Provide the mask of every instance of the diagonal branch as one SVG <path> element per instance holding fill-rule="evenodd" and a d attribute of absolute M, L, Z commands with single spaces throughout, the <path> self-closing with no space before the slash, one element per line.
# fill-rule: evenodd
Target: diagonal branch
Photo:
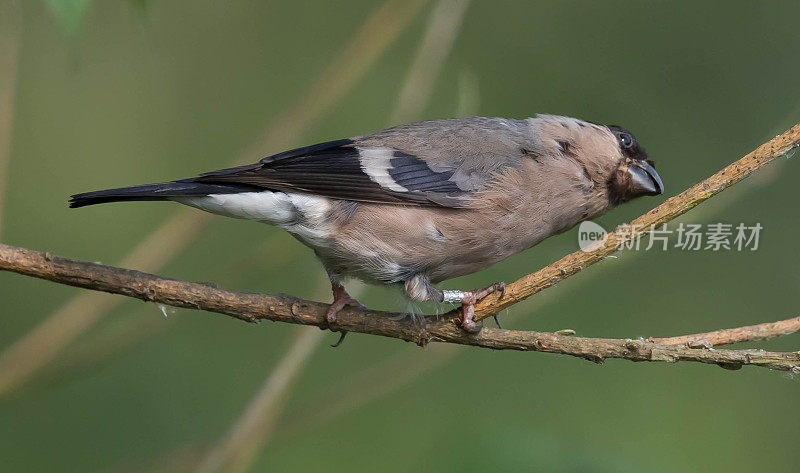
<path fill-rule="evenodd" d="M 422 345 L 434 341 L 490 348 L 567 354 L 599 363 L 608 358 L 620 358 L 635 361 L 692 361 L 719 365 L 728 368 L 738 368 L 746 364 L 800 373 L 800 352 L 777 353 L 760 350 L 713 350 L 689 347 L 685 344 L 668 344 L 628 339 L 607 339 L 576 337 L 567 332 L 545 333 L 485 328 L 477 334 L 466 333 L 448 318 L 429 320 L 422 330 L 413 323 L 395 318 L 399 314 L 357 309 L 345 309 L 340 314 L 336 325 L 342 330 L 377 335 L 410 341 Z M 232 292 L 209 284 L 180 281 L 140 272 L 86 262 L 75 261 L 32 250 L 0 244 L 0 269 L 83 288 L 113 293 L 183 308 L 198 309 L 225 314 L 249 322 L 258 322 L 262 319 L 327 328 L 325 317 L 327 304 L 299 299 L 292 296 Z M 762 327 L 754 332 L 759 339 L 764 338 L 766 330 Z M 800 323 L 795 319 L 794 329 L 800 329 Z M 787 333 L 782 325 L 778 335 Z"/>
<path fill-rule="evenodd" d="M 346 308 L 337 323 L 342 330 L 396 338 L 421 344 L 436 341 L 491 348 L 560 353 L 600 362 L 608 358 L 620 358 L 636 361 L 691 361 L 714 364 L 729 368 L 737 368 L 747 364 L 800 373 L 800 352 L 777 353 L 760 350 L 709 350 L 715 344 L 762 339 L 795 332 L 800 328 L 798 318 L 774 323 L 658 340 L 605 339 L 574 337 L 569 333 L 528 332 L 485 328 L 475 335 L 465 333 L 453 323 L 450 313 L 439 320 L 430 320 L 422 330 L 413 324 L 394 319 L 398 314 Z M 198 309 L 221 313 L 250 322 L 264 319 L 327 328 L 324 315 L 328 305 L 287 296 L 230 292 L 211 285 L 173 280 L 145 273 L 56 257 L 36 251 L 0 244 L 0 269 L 84 288 L 108 292 L 179 307 Z M 644 233 L 650 227 L 667 222 L 717 194 L 800 144 L 800 123 L 724 169 L 631 222 L 634 231 L 612 232 L 601 246 L 589 252 L 580 250 L 509 285 L 505 298 L 490 298 L 479 305 L 479 313 L 482 318 L 522 300 L 578 272 L 617 250 L 622 243 Z"/>

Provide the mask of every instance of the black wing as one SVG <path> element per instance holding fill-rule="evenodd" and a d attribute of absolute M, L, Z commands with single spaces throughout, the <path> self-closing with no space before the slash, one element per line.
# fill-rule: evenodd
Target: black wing
<path fill-rule="evenodd" d="M 463 207 L 470 195 L 452 180 L 454 169 L 434 170 L 422 159 L 388 147 L 357 147 L 352 140 L 344 139 L 288 151 L 264 158 L 259 163 L 206 173 L 192 181 L 209 184 L 238 184 L 276 191 L 304 193 L 345 200 L 378 203 L 449 207 Z"/>

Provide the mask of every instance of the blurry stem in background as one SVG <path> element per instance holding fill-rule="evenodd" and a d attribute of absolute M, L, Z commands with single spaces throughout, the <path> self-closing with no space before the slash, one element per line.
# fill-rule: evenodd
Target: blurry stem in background
<path fill-rule="evenodd" d="M 463 69 L 458 76 L 458 104 L 456 113 L 458 117 L 474 116 L 478 114 L 480 106 L 479 83 L 478 78 L 470 69 Z"/>
<path fill-rule="evenodd" d="M 103 370 L 108 364 L 118 360 L 121 355 L 139 345 L 150 337 L 172 326 L 178 317 L 165 318 L 155 304 L 146 304 L 138 310 L 131 310 L 130 315 L 107 324 L 85 339 L 78 341 L 60 356 L 54 359 L 42 368 L 37 375 L 8 395 L 17 399 L 51 390 L 61 385 L 90 377 Z M 169 308 L 170 313 L 177 310 Z"/>
<path fill-rule="evenodd" d="M 290 347 L 266 379 L 259 391 L 230 430 L 217 445 L 212 448 L 195 471 L 199 473 L 212 473 L 218 471 L 245 471 L 266 440 L 278 416 L 286 395 L 292 384 L 308 361 L 321 340 L 325 337 L 326 332 L 300 327 L 294 340 L 290 342 Z"/>
<path fill-rule="evenodd" d="M 165 321 L 157 305 L 149 304 L 141 310 L 127 312 L 107 326 L 96 330 L 84 337 L 85 340 L 77 341 L 72 348 L 41 368 L 38 374 L 27 383 L 16 390 L 15 395 L 22 391 L 26 395 L 48 388 L 57 383 L 66 382 L 76 376 L 84 376 L 111 360 L 113 356 L 131 348 L 152 335 L 167 328 L 175 318 Z M 293 245 L 284 251 L 270 256 L 268 260 L 263 259 L 265 255 L 269 255 L 269 250 L 282 235 L 276 230 L 253 250 L 223 270 L 220 279 L 235 284 L 234 276 L 242 274 L 255 265 L 268 262 L 271 270 L 277 270 L 291 258 L 301 247 Z M 149 317 L 155 313 L 160 313 L 155 317 Z M 111 298 L 117 303 L 116 298 Z"/>
<path fill-rule="evenodd" d="M 0 396 L 24 382 L 34 373 L 46 365 L 65 347 L 122 301 L 107 294 L 99 293 L 82 293 L 71 299 L 52 315 L 39 324 L 24 337 L 5 349 L 0 357 Z M 202 214 L 198 217 L 186 212 L 179 212 L 139 244 L 122 262 L 122 266 L 139 268 L 146 271 L 156 271 L 169 261 L 171 257 L 191 242 L 195 234 L 200 231 L 210 219 L 210 215 Z"/>
<path fill-rule="evenodd" d="M 148 304 L 143 309 L 130 311 L 107 326 L 97 330 L 86 336 L 83 342 L 79 341 L 69 350 L 43 367 L 37 376 L 15 392 L 23 391 L 25 395 L 50 387 L 55 383 L 63 383 L 77 376 L 84 376 L 111 360 L 113 356 L 131 348 L 150 336 L 169 327 L 176 318 L 171 316 L 167 321 L 159 312 L 159 308 L 153 304 Z M 269 251 L 283 235 L 276 229 L 253 250 L 220 272 L 224 275 L 220 278 L 234 284 L 238 279 L 233 276 L 240 276 L 254 266 L 261 264 L 260 270 L 268 264 L 271 271 L 279 271 L 302 247 L 298 245 L 293 245 L 276 254 Z"/>
<path fill-rule="evenodd" d="M 344 379 L 318 396 L 294 409 L 279 421 L 279 427 L 284 437 L 312 425 L 318 425 L 342 413 L 362 406 L 367 402 L 385 395 L 410 383 L 429 372 L 446 364 L 458 353 L 458 346 L 448 344 L 433 346 L 424 358 L 412 362 L 408 351 L 400 352 Z"/>
<path fill-rule="evenodd" d="M 216 445 L 195 471 L 199 473 L 212 473 L 217 471 L 236 472 L 246 471 L 269 440 L 272 431 L 281 413 L 285 392 L 291 387 L 289 382 L 279 382 L 282 378 L 297 377 L 305 365 L 306 358 L 299 359 L 293 353 L 301 349 L 309 352 L 324 339 L 320 331 L 312 335 L 301 336 L 292 344 L 276 370 L 269 374 L 261 389 L 220 443 Z M 429 101 L 432 89 L 441 69 L 441 64 L 451 51 L 469 0 L 439 0 L 434 8 L 425 33 L 405 80 L 401 95 L 392 116 L 404 121 L 416 120 Z M 358 297 L 364 286 L 349 292 L 354 297 Z M 321 282 L 327 292 L 329 281 L 324 277 Z M 293 364 L 288 360 L 296 358 Z"/>
<path fill-rule="evenodd" d="M 296 106 L 272 120 L 272 125 L 254 147 L 244 153 L 245 161 L 249 162 L 261 157 L 265 149 L 274 149 L 278 151 L 291 145 L 293 141 L 319 117 L 327 113 L 340 98 L 352 89 L 356 82 L 378 58 L 410 24 L 428 0 L 386 0 L 364 23 L 349 41 L 341 53 L 323 72 Z"/>
<path fill-rule="evenodd" d="M 206 450 L 206 445 L 191 443 L 187 443 L 161 456 L 142 462 L 137 462 L 108 469 L 102 471 L 106 473 L 144 473 L 167 472 L 172 473 L 190 470 Z"/>
<path fill-rule="evenodd" d="M 0 5 L 0 242 L 2 240 L 4 196 L 6 194 L 8 166 L 10 159 L 17 77 L 18 63 L 18 55 L 20 47 L 21 25 L 21 6 L 17 0 L 11 0 Z"/>
<path fill-rule="evenodd" d="M 267 376 L 260 389 L 226 434 L 211 449 L 203 458 L 194 470 L 197 473 L 213 473 L 218 471 L 233 472 L 246 472 L 270 437 L 276 422 L 280 416 L 286 396 L 294 381 L 302 372 L 314 350 L 325 337 L 326 333 L 302 327 L 297 329 L 297 335 L 277 365 Z M 330 292 L 330 281 L 325 277 L 319 281 L 316 295 L 324 294 Z M 362 291 L 363 286 L 349 292 L 354 297 L 358 297 Z"/>
<path fill-rule="evenodd" d="M 367 18 L 336 57 L 294 107 L 272 119 L 267 131 L 243 154 L 233 164 L 237 164 L 269 151 L 278 151 L 297 139 L 312 123 L 323 115 L 352 88 L 374 62 L 411 22 L 427 0 L 387 0 Z M 24 336 L 0 353 L 0 396 L 22 383 L 47 363 L 78 336 L 118 305 L 122 300 L 102 294 L 84 293 L 73 298 Z M 121 262 L 122 266 L 138 268 L 145 271 L 158 271 L 193 240 L 211 216 L 194 210 L 185 209 L 179 211 L 147 237 Z"/>
<path fill-rule="evenodd" d="M 435 80 L 442 68 L 445 61 L 451 50 L 470 0 L 440 0 L 436 4 L 430 16 L 428 26 L 422 41 L 415 55 L 398 98 L 396 107 L 389 120 L 391 125 L 409 122 L 418 118 L 429 102 L 433 91 Z"/>
<path fill-rule="evenodd" d="M 428 319 L 425 327 L 396 318 L 401 315 L 355 308 L 340 311 L 337 323 L 339 330 L 378 335 L 412 341 L 421 345 L 434 341 L 490 348 L 565 354 L 600 363 L 609 358 L 619 358 L 634 361 L 690 361 L 713 364 L 732 369 L 750 365 L 800 373 L 800 352 L 777 353 L 760 350 L 709 350 L 715 344 L 731 341 L 759 340 L 800 330 L 800 317 L 774 323 L 692 335 L 697 343 L 666 344 L 655 340 L 607 339 L 575 337 L 574 332 L 552 333 L 485 328 L 476 334 L 467 333 L 454 324 L 457 314 L 450 312 L 438 320 Z M 0 244 L 0 269 L 83 288 L 114 293 L 179 307 L 222 313 L 245 321 L 254 322 L 264 319 L 327 328 L 325 315 L 328 305 L 289 296 L 230 292 L 211 285 L 172 280 L 134 271 L 60 258 L 40 252 Z M 478 311 L 498 311 L 577 273 L 617 251 L 623 244 L 648 232 L 650 228 L 672 220 L 745 178 L 760 168 L 800 146 L 800 122 L 789 130 L 765 143 L 720 171 L 634 220 L 630 228 L 609 233 L 605 243 L 590 251 L 580 250 L 507 286 L 506 296 L 502 299 L 483 300 Z"/>

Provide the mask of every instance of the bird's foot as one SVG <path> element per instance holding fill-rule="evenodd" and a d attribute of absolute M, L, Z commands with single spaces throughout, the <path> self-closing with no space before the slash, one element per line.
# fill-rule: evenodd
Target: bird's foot
<path fill-rule="evenodd" d="M 344 287 L 340 284 L 332 282 L 332 290 L 334 298 L 326 313 L 326 319 L 328 327 L 331 331 L 337 331 L 336 325 L 337 315 L 345 306 L 365 308 L 365 306 L 348 294 Z M 347 332 L 345 331 L 341 331 L 340 339 L 332 346 L 335 347 L 339 346 L 342 342 Z"/>
<path fill-rule="evenodd" d="M 461 310 L 462 315 L 460 320 L 461 326 L 464 330 L 471 333 L 475 333 L 479 332 L 481 327 L 477 326 L 474 320 L 475 306 L 476 303 L 490 294 L 500 291 L 500 298 L 504 297 L 507 285 L 503 282 L 497 282 L 483 289 L 470 291 L 465 291 L 463 294 Z"/>
<path fill-rule="evenodd" d="M 345 306 L 365 308 L 365 306 L 348 294 L 344 287 L 340 284 L 336 283 L 332 283 L 332 290 L 334 298 L 326 313 L 326 320 L 330 326 L 335 325 L 338 312 L 340 312 Z"/>

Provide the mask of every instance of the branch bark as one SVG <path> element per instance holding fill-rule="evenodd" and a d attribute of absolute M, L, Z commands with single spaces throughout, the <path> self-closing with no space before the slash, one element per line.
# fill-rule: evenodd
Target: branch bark
<path fill-rule="evenodd" d="M 452 311 L 438 319 L 429 319 L 423 328 L 396 318 L 399 314 L 353 308 L 343 310 L 338 317 L 337 329 L 401 339 L 423 345 L 433 341 L 492 348 L 567 354 L 599 363 L 611 357 L 636 361 L 691 361 L 718 365 L 735 370 L 746 364 L 800 373 L 800 351 L 782 353 L 759 350 L 713 350 L 713 345 L 764 339 L 800 331 L 800 317 L 769 323 L 677 337 L 643 340 L 576 337 L 567 332 L 545 333 L 484 328 L 477 334 L 467 334 L 453 323 L 456 313 Z M 290 296 L 231 292 L 210 284 L 179 281 L 141 272 L 61 258 L 37 251 L 0 244 L 0 269 L 83 288 L 112 293 L 183 308 L 198 309 L 225 314 L 249 322 L 258 322 L 262 319 L 328 328 L 324 315 L 328 305 Z M 631 222 L 631 229 L 612 232 L 601 246 L 589 252 L 580 250 L 509 285 L 503 299 L 491 295 L 476 307 L 477 318 L 484 318 L 549 287 L 614 253 L 624 243 L 680 215 L 743 179 L 756 170 L 800 145 L 800 122 L 717 173 Z"/>
<path fill-rule="evenodd" d="M 576 337 L 567 332 L 552 333 L 484 328 L 477 334 L 468 334 L 454 324 L 452 318 L 428 319 L 424 328 L 395 317 L 399 314 L 351 308 L 340 311 L 337 324 L 339 329 L 400 339 L 424 345 L 432 341 L 491 348 L 566 354 L 600 363 L 609 358 L 620 358 L 635 361 L 692 361 L 719 365 L 726 368 L 739 368 L 744 365 L 762 366 L 772 369 L 800 373 L 800 352 L 777 353 L 760 350 L 711 350 L 712 343 L 732 338 L 710 334 L 699 334 L 688 337 L 708 340 L 708 347 L 696 348 L 681 337 L 673 341 L 662 342 L 627 339 L 608 339 Z M 304 300 L 291 296 L 233 292 L 209 284 L 174 280 L 146 273 L 87 262 L 75 261 L 32 250 L 0 244 L 0 269 L 78 287 L 112 293 L 172 306 L 221 313 L 251 323 L 267 320 L 327 328 L 325 317 L 327 304 Z M 755 340 L 800 331 L 800 317 L 774 324 L 765 324 L 750 327 Z M 748 328 L 738 328 L 728 333 L 746 333 Z M 737 335 L 737 341 L 750 340 L 747 336 Z"/>

